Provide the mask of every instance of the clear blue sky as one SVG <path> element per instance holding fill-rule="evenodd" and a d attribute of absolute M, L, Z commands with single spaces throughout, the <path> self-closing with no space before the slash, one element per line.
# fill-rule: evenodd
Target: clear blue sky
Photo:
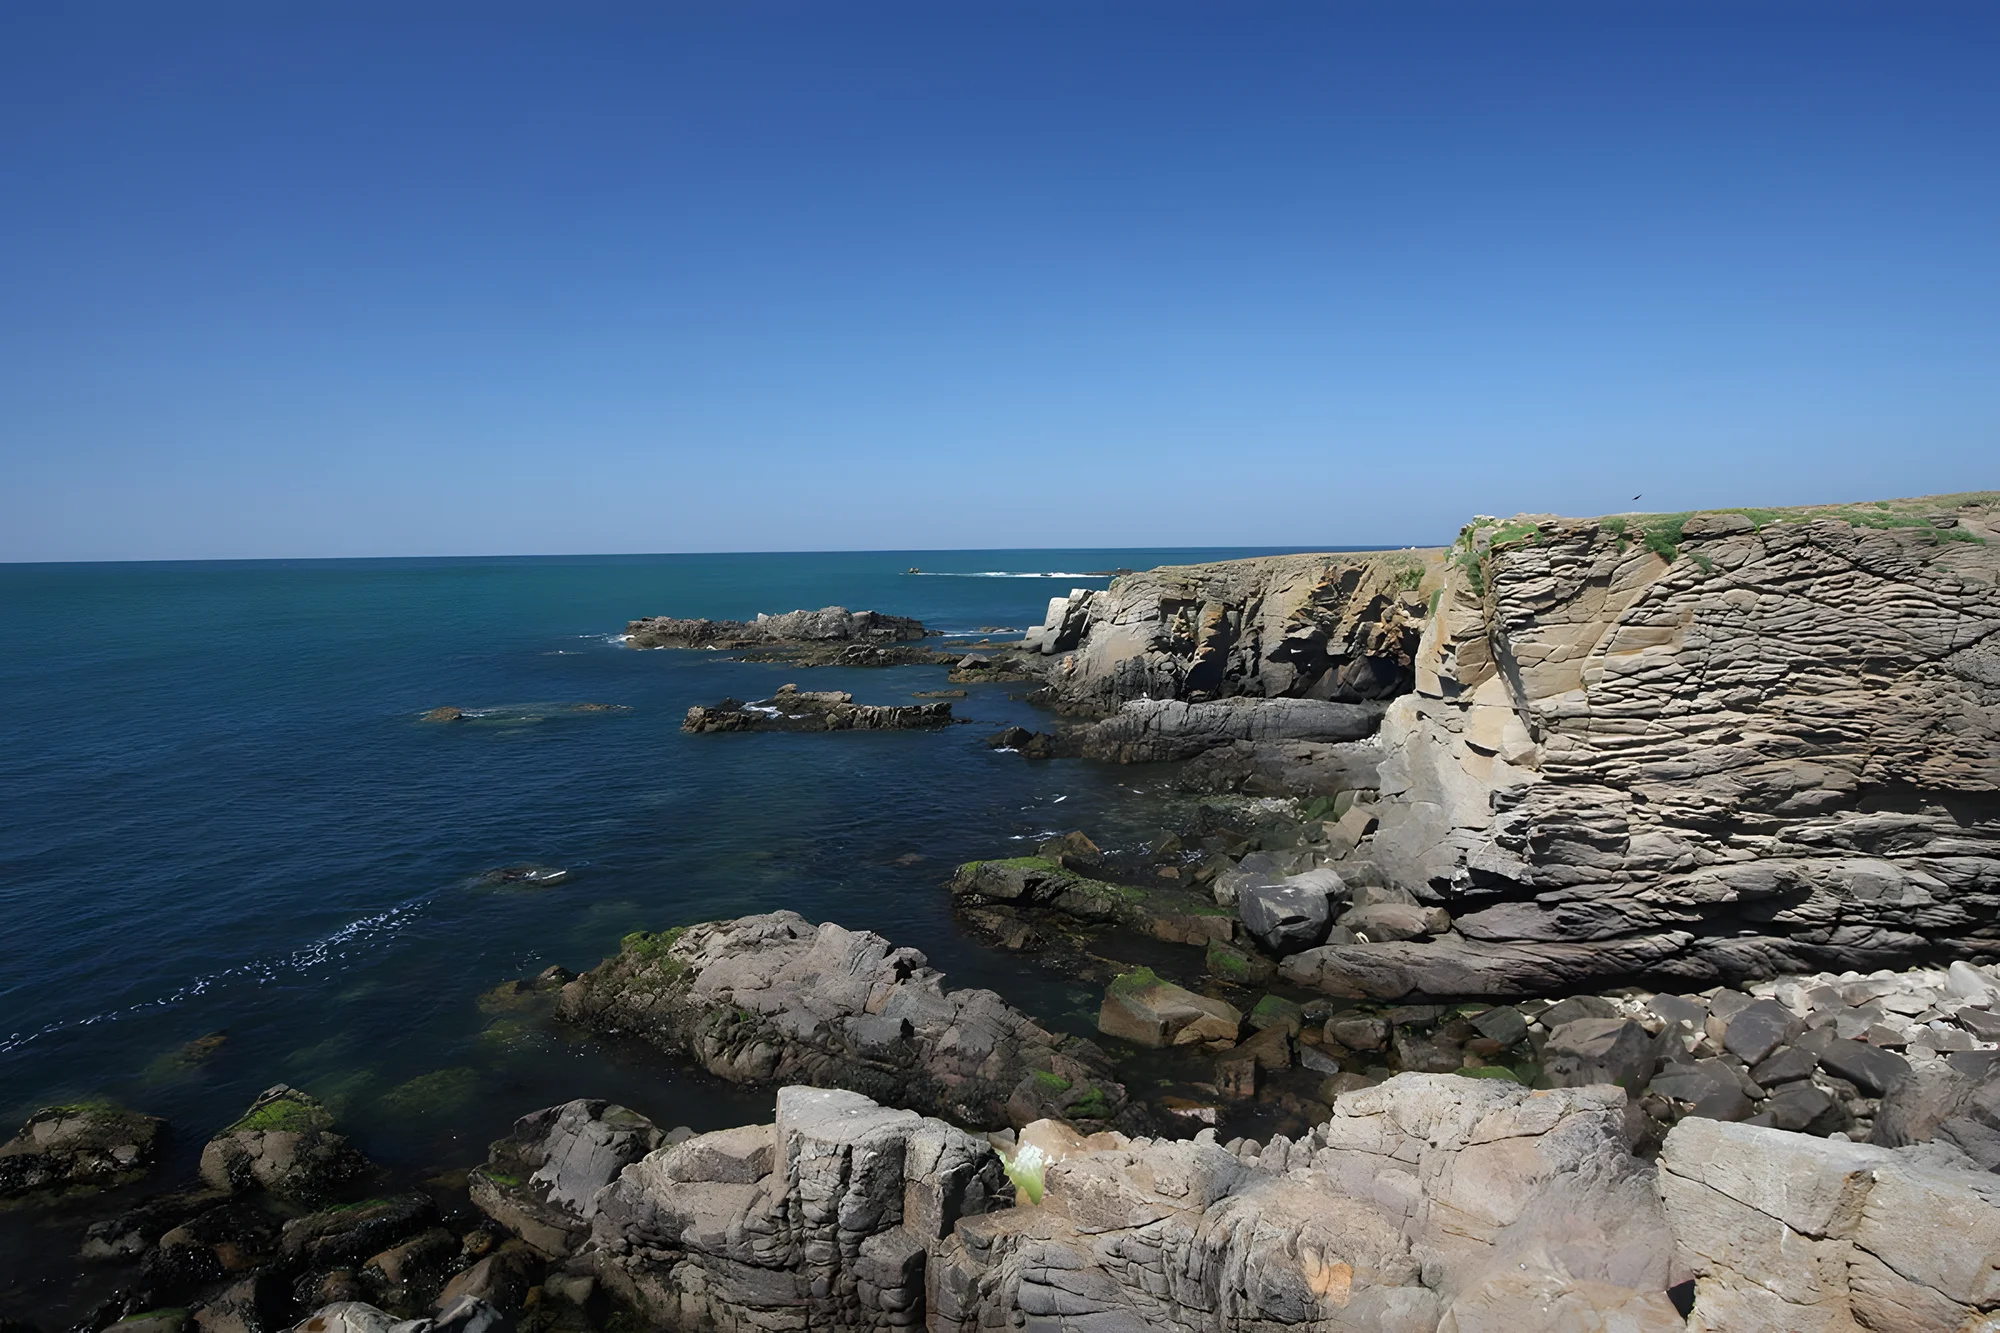
<path fill-rule="evenodd" d="M 1446 540 L 1471 513 L 1573 512 L 1812 502 L 2000 486 L 2000 4 L 1955 4 L 911 4 L 132 4 L 0 8 L 0 560 L 1052 545 L 1401 543 Z"/>

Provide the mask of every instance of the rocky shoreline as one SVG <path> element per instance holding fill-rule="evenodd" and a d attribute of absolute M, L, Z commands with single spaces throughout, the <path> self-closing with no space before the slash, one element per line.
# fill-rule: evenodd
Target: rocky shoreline
<path fill-rule="evenodd" d="M 633 1040 L 731 1082 L 775 1088 L 776 1121 L 696 1135 L 597 1099 L 529 1111 L 476 1169 L 403 1179 L 368 1162 L 309 1093 L 275 1085 L 205 1145 L 197 1183 L 113 1205 L 80 1232 L 80 1258 L 126 1276 L 81 1328 L 172 1333 L 270 1330 L 1003 1329 L 1263 1333 L 1350 1330 L 1978 1329 L 2000 1324 L 2000 671 L 2000 498 L 1986 493 L 1823 510 L 1474 521 L 1450 550 L 1282 557 L 1138 573 L 1064 598 L 1009 652 L 941 657 L 954 682 L 1031 677 L 1060 721 L 991 738 L 1024 758 L 1170 764 L 1187 806 L 1144 843 L 1110 847 L 1075 829 L 1023 855 L 965 863 L 939 889 L 970 934 L 1096 993 L 1095 1039 L 1034 1020 L 989 989 L 953 989 L 920 951 L 784 911 L 634 933 L 596 967 L 511 984 L 570 1028 Z M 44 1110 L 0 1149 L 0 1203 L 68 1207 L 157 1173 L 159 1120 L 89 1104 Z M 744 622 L 634 621 L 627 641 L 862 666 L 927 636 L 917 622 L 836 608 Z M 686 731 L 881 729 L 948 725 L 952 705 L 876 706 L 788 686 L 769 702 L 690 709 Z"/>

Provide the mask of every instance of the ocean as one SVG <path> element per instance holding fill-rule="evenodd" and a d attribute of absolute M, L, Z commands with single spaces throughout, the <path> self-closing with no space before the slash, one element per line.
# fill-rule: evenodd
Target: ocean
<path fill-rule="evenodd" d="M 1018 684 L 975 686 L 953 709 L 971 724 L 925 733 L 683 736 L 678 725 L 690 704 L 766 696 L 788 680 L 892 704 L 946 684 L 944 667 L 839 670 L 736 662 L 716 653 L 628 650 L 617 638 L 627 620 L 648 613 L 736 618 L 836 604 L 914 616 L 949 636 L 1038 623 L 1050 596 L 1108 583 L 1094 571 L 1263 553 L 1185 549 L 418 559 L 0 566 L 0 811 L 0 1138 L 45 1104 L 105 1098 L 169 1119 L 175 1154 L 160 1182 L 188 1173 L 203 1141 L 268 1085 L 285 1081 L 328 1099 L 362 1149 L 391 1164 L 469 1165 L 522 1112 L 579 1096 L 612 1097 L 666 1123 L 707 1129 L 768 1116 L 772 1092 L 732 1087 L 658 1057 L 481 1006 L 483 991 L 554 964 L 587 969 L 632 931 L 783 907 L 918 946 L 959 985 L 987 985 L 1054 1025 L 1089 1032 L 1097 994 L 1042 977 L 967 938 L 954 923 L 945 884 L 959 860 L 1017 853 L 1052 831 L 1081 827 L 1114 845 L 1160 828 L 1159 775 L 1074 761 L 1030 762 L 983 744 L 1002 725 L 1047 723 Z M 485 871 L 521 863 L 564 868 L 568 878 L 542 888 L 483 882 Z M 476 711 L 461 725 L 418 720 L 439 704 Z M 576 703 L 618 704 L 623 711 L 574 712 Z"/>

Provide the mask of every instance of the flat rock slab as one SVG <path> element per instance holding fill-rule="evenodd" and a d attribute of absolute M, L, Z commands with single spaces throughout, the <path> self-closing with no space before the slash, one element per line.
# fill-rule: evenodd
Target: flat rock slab
<path fill-rule="evenodd" d="M 1236 1041 L 1243 1019 L 1241 1012 L 1225 1002 L 1200 995 L 1158 977 L 1146 968 L 1116 978 L 1107 989 L 1096 1024 L 1100 1032 L 1145 1046 L 1160 1047 Z"/>

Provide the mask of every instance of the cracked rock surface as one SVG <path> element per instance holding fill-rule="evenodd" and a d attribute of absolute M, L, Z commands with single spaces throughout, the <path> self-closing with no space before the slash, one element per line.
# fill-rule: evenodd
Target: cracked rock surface
<path fill-rule="evenodd" d="M 593 1029 L 629 1032 L 672 1054 L 687 1054 L 717 1076 L 744 1083 L 792 1082 L 845 1088 L 977 1127 L 1020 1125 L 1055 1113 L 1079 1120 L 1116 1121 L 1125 1110 L 1125 1095 L 1102 1051 L 1089 1041 L 1048 1031 L 986 989 L 945 990 L 943 976 L 915 949 L 893 946 L 881 936 L 828 923 L 815 926 L 794 912 L 783 911 L 626 938 L 619 953 L 564 987 L 559 1008 L 564 1017 Z"/>

